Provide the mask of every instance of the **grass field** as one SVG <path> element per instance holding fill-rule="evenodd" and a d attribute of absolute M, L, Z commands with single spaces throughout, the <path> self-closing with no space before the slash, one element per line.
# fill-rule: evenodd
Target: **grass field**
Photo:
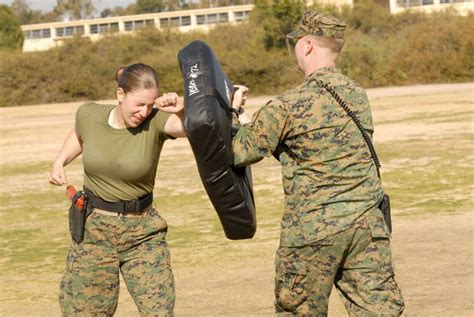
<path fill-rule="evenodd" d="M 405 316 L 472 316 L 474 312 L 474 250 L 473 245 L 474 145 L 474 84 L 457 84 L 368 90 L 375 121 L 375 144 L 383 166 L 382 176 L 385 189 L 391 196 L 394 215 L 393 253 L 396 272 L 407 306 Z M 177 287 L 176 316 L 271 316 L 273 311 L 273 255 L 278 245 L 279 225 L 283 204 L 279 164 L 272 159 L 266 159 L 252 167 L 258 220 L 257 234 L 252 240 L 230 241 L 226 239 L 216 215 L 202 187 L 191 150 L 185 139 L 166 142 L 160 161 L 155 191 L 156 205 L 170 226 L 168 235 Z M 74 112 L 79 103 L 0 108 L 0 224 L 0 316 L 58 316 L 57 292 L 69 243 L 67 216 L 68 205 L 62 188 L 47 185 L 49 168 L 67 132 L 73 125 Z M 138 316 L 136 309 L 123 284 L 117 316 Z M 81 163 L 79 158 L 67 168 L 69 181 L 78 187 L 82 185 Z M 329 316 L 344 316 L 345 312 L 336 296 L 332 296 Z M 249 110 L 255 110 L 267 97 L 249 99 Z"/>

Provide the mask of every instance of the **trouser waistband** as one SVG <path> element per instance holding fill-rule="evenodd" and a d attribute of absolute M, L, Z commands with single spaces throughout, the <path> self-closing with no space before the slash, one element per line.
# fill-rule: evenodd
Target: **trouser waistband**
<path fill-rule="evenodd" d="M 109 211 L 97 208 L 93 208 L 92 212 L 99 214 L 107 216 L 123 217 L 132 218 L 140 218 L 144 216 L 150 211 L 153 209 L 152 204 L 149 205 L 142 210 L 140 211 L 128 211 L 117 213 L 119 212 Z"/>

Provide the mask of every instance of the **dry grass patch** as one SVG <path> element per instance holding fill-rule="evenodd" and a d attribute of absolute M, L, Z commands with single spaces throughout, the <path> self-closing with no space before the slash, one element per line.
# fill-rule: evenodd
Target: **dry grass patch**
<path fill-rule="evenodd" d="M 470 316 L 473 310 L 472 288 L 474 284 L 472 239 L 473 173 L 473 136 L 472 85 L 451 85 L 418 94 L 415 88 L 398 88 L 394 90 L 370 90 L 376 129 L 376 146 L 382 162 L 385 189 L 391 194 L 394 207 L 394 259 L 398 276 L 407 305 L 406 316 Z M 283 207 L 280 167 L 272 157 L 252 166 L 258 223 L 257 235 L 251 240 L 229 241 L 225 237 L 216 214 L 203 189 L 190 147 L 185 139 L 165 142 L 157 174 L 155 193 L 157 207 L 169 224 L 169 241 L 177 287 L 176 316 L 271 316 L 273 311 L 273 256 L 278 244 L 279 223 Z M 67 205 L 63 189 L 46 184 L 49 167 L 73 122 L 75 110 L 79 103 L 68 104 L 1 108 L 0 207 L 0 220 L 2 227 L 0 234 L 0 316 L 58 316 L 57 292 L 69 242 L 67 223 Z M 137 316 L 136 308 L 123 286 L 117 316 Z M 69 181 L 79 187 L 83 183 L 80 160 L 68 167 Z M 332 296 L 329 316 L 340 316 L 346 314 L 336 296 Z M 249 98 L 249 108 L 252 112 L 269 98 L 262 97 L 256 101 Z"/>

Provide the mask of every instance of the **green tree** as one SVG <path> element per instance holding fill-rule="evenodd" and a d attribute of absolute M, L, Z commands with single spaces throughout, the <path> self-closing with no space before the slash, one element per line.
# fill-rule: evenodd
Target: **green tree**
<path fill-rule="evenodd" d="M 388 9 L 376 3 L 372 0 L 360 0 L 356 2 L 351 10 L 345 10 L 342 19 L 353 28 L 370 35 L 382 35 L 388 32 L 393 32 L 396 16 L 392 15 Z"/>
<path fill-rule="evenodd" d="M 262 25 L 265 33 L 264 39 L 266 48 L 268 49 L 274 47 L 280 48 L 285 46 L 285 36 L 297 25 L 301 18 L 303 12 L 306 7 L 305 1 L 301 0 L 255 0 L 255 9 L 252 13 L 252 20 L 255 25 Z"/>
<path fill-rule="evenodd" d="M 11 5 L 10 8 L 13 14 L 21 25 L 28 24 L 40 23 L 44 22 L 55 21 L 56 17 L 50 12 L 44 14 L 39 10 L 32 10 L 29 6 L 27 0 L 14 0 Z"/>
<path fill-rule="evenodd" d="M 160 12 L 164 11 L 166 5 L 164 0 L 137 0 L 136 4 L 137 8 L 137 13 L 149 13 Z"/>
<path fill-rule="evenodd" d="M 22 31 L 18 22 L 11 11 L 9 7 L 4 5 L 0 5 L 0 48 L 5 49 L 16 50 L 20 50 L 22 47 L 24 39 Z"/>
<path fill-rule="evenodd" d="M 199 7 L 202 8 L 219 7 L 235 5 L 244 4 L 246 3 L 245 0 L 201 0 L 199 3 Z"/>
<path fill-rule="evenodd" d="M 137 13 L 148 13 L 168 11 L 172 11 L 181 10 L 186 3 L 180 0 L 137 0 L 136 7 Z"/>
<path fill-rule="evenodd" d="M 28 24 L 31 20 L 33 13 L 33 12 L 28 5 L 27 1 L 25 0 L 14 0 L 10 6 L 12 13 L 16 18 L 20 24 Z"/>
<path fill-rule="evenodd" d="M 110 17 L 117 16 L 132 15 L 137 14 L 137 8 L 136 4 L 131 4 L 126 7 L 122 7 L 118 6 L 114 8 L 113 9 L 109 8 L 104 9 L 101 13 L 101 17 Z"/>
<path fill-rule="evenodd" d="M 57 17 L 61 17 L 65 15 L 65 14 L 69 14 L 73 19 L 81 19 L 91 17 L 95 9 L 93 5 L 91 0 L 57 0 L 57 4 L 53 10 Z"/>

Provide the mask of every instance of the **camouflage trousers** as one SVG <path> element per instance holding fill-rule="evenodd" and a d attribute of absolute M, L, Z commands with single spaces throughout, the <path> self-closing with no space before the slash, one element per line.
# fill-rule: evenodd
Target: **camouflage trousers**
<path fill-rule="evenodd" d="M 276 256 L 275 308 L 277 316 L 327 316 L 329 297 L 334 284 L 350 316 L 399 316 L 403 312 L 404 304 L 401 292 L 395 280 L 391 260 L 391 254 L 389 234 L 380 211 L 376 209 L 360 220 L 352 227 L 336 235 L 303 247 L 279 247 Z"/>
<path fill-rule="evenodd" d="M 119 290 L 119 272 L 121 272 L 127 287 L 139 311 L 141 316 L 173 316 L 173 311 L 175 299 L 174 280 L 170 264 L 170 255 L 165 237 L 167 228 L 166 222 L 155 209 L 151 208 L 142 215 L 135 218 L 110 216 L 93 212 L 87 219 L 84 240 L 80 245 L 73 242 L 68 254 L 65 272 L 60 284 L 60 305 L 63 316 L 113 316 L 118 304 Z"/>

